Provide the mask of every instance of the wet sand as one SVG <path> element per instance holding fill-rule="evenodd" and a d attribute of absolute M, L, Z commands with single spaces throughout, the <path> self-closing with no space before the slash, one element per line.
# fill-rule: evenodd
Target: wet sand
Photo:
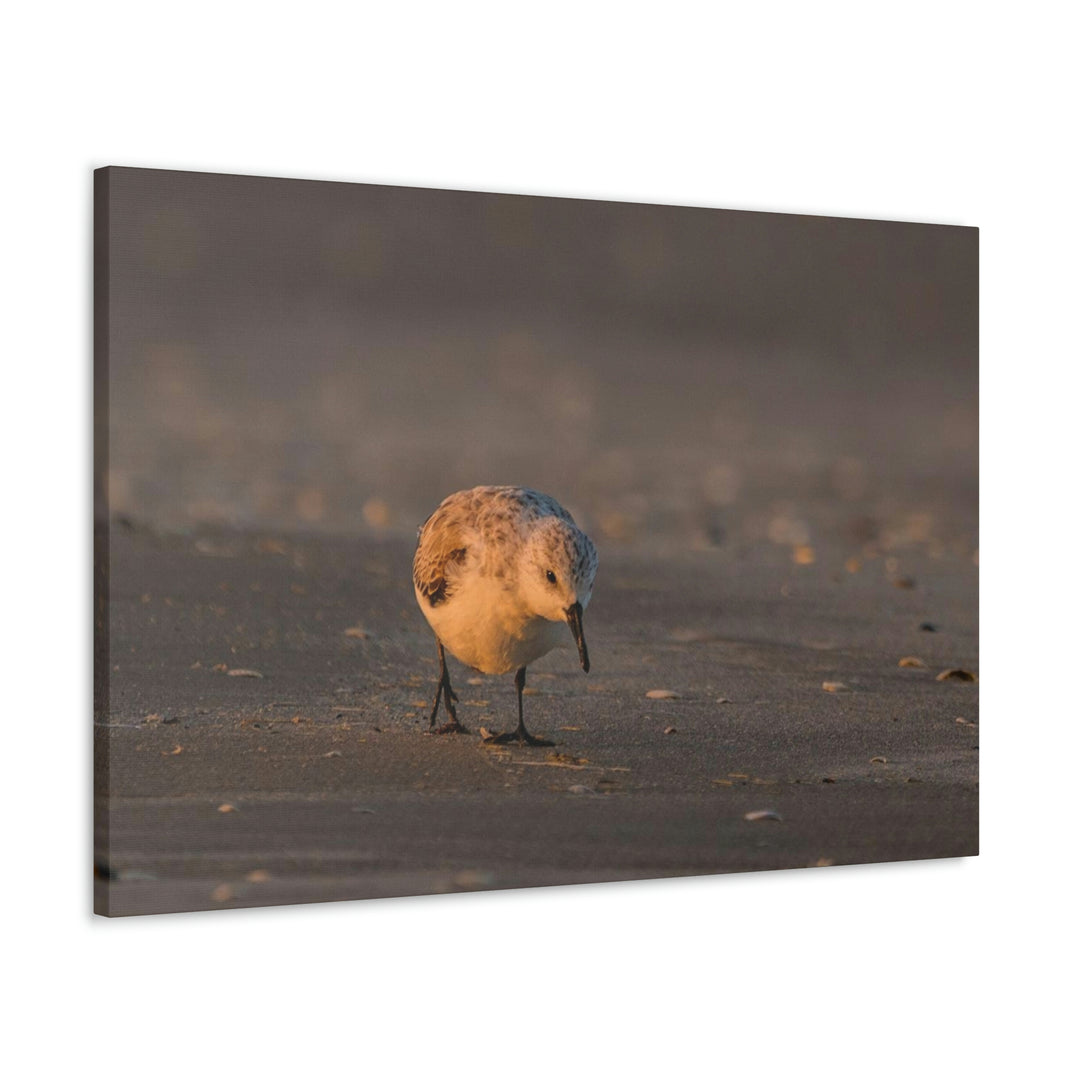
<path fill-rule="evenodd" d="M 969 550 L 912 545 L 896 563 L 828 529 L 802 565 L 790 546 L 765 542 L 712 547 L 601 545 L 601 574 L 585 621 L 593 672 L 581 673 L 571 644 L 530 668 L 526 718 L 531 730 L 557 741 L 556 749 L 485 746 L 477 730 L 505 730 L 516 721 L 512 677 L 481 677 L 454 662 L 451 673 L 470 737 L 425 734 L 437 669 L 433 639 L 411 595 L 409 538 L 218 532 L 165 533 L 117 522 L 110 536 L 108 683 L 107 705 L 97 715 L 96 911 L 121 915 L 962 856 L 978 853 L 978 683 L 935 678 L 948 668 L 977 672 L 977 569 Z M 926 667 L 898 666 L 912 655 Z"/>

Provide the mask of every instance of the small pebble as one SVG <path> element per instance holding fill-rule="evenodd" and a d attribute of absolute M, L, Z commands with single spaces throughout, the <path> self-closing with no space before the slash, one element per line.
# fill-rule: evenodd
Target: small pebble
<path fill-rule="evenodd" d="M 779 813 L 772 809 L 765 809 L 761 810 L 751 811 L 744 814 L 744 819 L 750 822 L 767 820 L 782 821 L 783 819 Z"/>
<path fill-rule="evenodd" d="M 225 803 L 217 807 L 219 813 L 228 813 L 233 812 L 237 809 L 233 804 Z"/>
<path fill-rule="evenodd" d="M 925 669 L 928 665 L 919 658 L 914 656 L 904 656 L 899 661 L 898 666 L 909 668 L 918 668 Z"/>
<path fill-rule="evenodd" d="M 947 669 L 936 675 L 936 681 L 946 681 L 950 680 L 968 682 L 977 682 L 977 676 L 971 672 L 963 669 Z"/>
<path fill-rule="evenodd" d="M 871 764 L 887 764 L 887 758 L 883 756 L 875 756 L 870 759 Z"/>
<path fill-rule="evenodd" d="M 664 729 L 663 734 L 668 735 L 677 733 L 677 729 L 673 726 L 669 726 Z"/>
<path fill-rule="evenodd" d="M 264 678 L 261 672 L 251 669 L 243 669 L 237 668 L 235 669 L 229 669 L 227 672 L 228 676 L 237 677 Z"/>
<path fill-rule="evenodd" d="M 679 699 L 680 695 L 675 691 L 663 689 L 655 689 L 647 691 L 646 695 L 646 699 L 661 700 Z"/>
<path fill-rule="evenodd" d="M 849 687 L 845 684 L 840 682 L 825 681 L 822 685 L 822 689 L 827 692 L 835 693 L 848 691 Z"/>

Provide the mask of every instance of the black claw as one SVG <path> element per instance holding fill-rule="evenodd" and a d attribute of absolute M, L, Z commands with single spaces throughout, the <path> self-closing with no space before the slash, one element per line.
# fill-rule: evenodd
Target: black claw
<path fill-rule="evenodd" d="M 453 734 L 470 734 L 469 730 L 467 729 L 454 719 L 452 719 L 431 732 L 436 735 Z"/>
<path fill-rule="evenodd" d="M 525 733 L 523 738 L 519 737 L 519 741 L 532 746 L 551 747 L 556 746 L 555 742 L 540 737 L 536 737 Z"/>

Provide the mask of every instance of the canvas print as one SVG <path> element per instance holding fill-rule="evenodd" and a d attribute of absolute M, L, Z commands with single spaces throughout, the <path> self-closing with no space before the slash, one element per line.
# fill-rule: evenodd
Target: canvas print
<path fill-rule="evenodd" d="M 978 852 L 978 230 L 969 227 L 128 168 L 95 172 L 95 563 L 94 910 L 117 916 L 970 856 Z"/>

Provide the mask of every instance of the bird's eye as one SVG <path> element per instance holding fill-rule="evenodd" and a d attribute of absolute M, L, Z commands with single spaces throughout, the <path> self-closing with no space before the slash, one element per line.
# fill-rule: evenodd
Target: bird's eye
<path fill-rule="evenodd" d="M 557 584 L 557 579 L 555 573 L 551 570 L 546 571 L 546 576 L 549 583 L 553 584 Z"/>

